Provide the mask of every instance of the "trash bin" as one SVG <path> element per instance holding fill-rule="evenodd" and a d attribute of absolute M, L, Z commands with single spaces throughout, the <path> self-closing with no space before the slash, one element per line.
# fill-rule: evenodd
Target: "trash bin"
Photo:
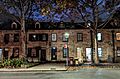
<path fill-rule="evenodd" d="M 75 65 L 79 65 L 79 63 L 78 58 L 76 58 L 74 59 Z"/>
<path fill-rule="evenodd" d="M 73 57 L 69 57 L 69 65 L 72 66 L 74 64 Z"/>

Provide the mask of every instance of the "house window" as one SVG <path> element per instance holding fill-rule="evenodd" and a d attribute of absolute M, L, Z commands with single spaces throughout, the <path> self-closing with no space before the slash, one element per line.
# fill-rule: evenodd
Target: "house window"
<path fill-rule="evenodd" d="M 17 29 L 17 25 L 16 22 L 13 22 L 11 25 L 12 30 L 13 29 Z"/>
<path fill-rule="evenodd" d="M 78 43 L 79 41 L 83 41 L 83 34 L 81 33 L 77 33 L 77 39 Z"/>
<path fill-rule="evenodd" d="M 14 42 L 19 42 L 19 34 L 14 34 Z"/>
<path fill-rule="evenodd" d="M 101 33 L 97 33 L 97 39 L 98 41 L 102 41 L 102 34 Z"/>
<path fill-rule="evenodd" d="M 4 43 L 7 44 L 8 44 L 9 40 L 9 34 L 5 34 L 4 37 Z"/>
<path fill-rule="evenodd" d="M 51 50 L 51 60 L 57 60 L 57 48 L 56 47 L 52 47 Z"/>
<path fill-rule="evenodd" d="M 117 47 L 117 56 L 120 57 L 120 47 Z"/>
<path fill-rule="evenodd" d="M 53 42 L 57 41 L 57 34 L 53 33 L 51 36 L 52 43 Z"/>
<path fill-rule="evenodd" d="M 40 27 L 41 27 L 39 22 L 36 22 L 35 27 L 36 29 L 40 29 Z"/>
<path fill-rule="evenodd" d="M 98 48 L 98 56 L 101 57 L 102 57 L 102 48 Z"/>
<path fill-rule="evenodd" d="M 13 48 L 13 53 L 12 58 L 19 58 L 19 48 Z"/>
<path fill-rule="evenodd" d="M 120 33 L 116 33 L 116 40 L 119 41 L 120 41 Z"/>
<path fill-rule="evenodd" d="M 48 34 L 29 34 L 29 41 L 47 41 L 48 39 Z"/>
<path fill-rule="evenodd" d="M 69 57 L 69 48 L 67 47 L 68 48 L 63 47 L 63 58 Z"/>
<path fill-rule="evenodd" d="M 64 34 L 63 33 L 62 40 L 63 38 L 63 42 L 68 42 L 69 38 L 66 38 Z"/>
<path fill-rule="evenodd" d="M 29 34 L 29 41 L 38 41 L 37 37 L 38 39 L 38 35 L 36 34 Z"/>

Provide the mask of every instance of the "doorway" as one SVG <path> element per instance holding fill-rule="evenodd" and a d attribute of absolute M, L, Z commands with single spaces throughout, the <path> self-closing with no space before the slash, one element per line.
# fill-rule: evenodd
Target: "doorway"
<path fill-rule="evenodd" d="M 57 48 L 56 47 L 52 47 L 51 50 L 51 60 L 57 60 Z"/>
<path fill-rule="evenodd" d="M 86 58 L 87 62 L 91 62 L 91 48 L 86 48 Z"/>
<path fill-rule="evenodd" d="M 41 47 L 37 47 L 36 50 L 36 56 L 38 57 L 38 61 L 44 63 L 42 62 L 46 62 L 46 49 L 40 48 Z"/>

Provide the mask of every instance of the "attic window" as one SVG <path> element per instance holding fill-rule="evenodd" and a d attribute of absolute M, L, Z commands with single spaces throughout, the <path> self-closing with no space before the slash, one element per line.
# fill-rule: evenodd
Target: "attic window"
<path fill-rule="evenodd" d="M 17 29 L 17 25 L 16 22 L 13 22 L 11 26 L 12 29 Z"/>
<path fill-rule="evenodd" d="M 40 23 L 38 22 L 35 23 L 35 28 L 38 29 L 40 28 Z"/>

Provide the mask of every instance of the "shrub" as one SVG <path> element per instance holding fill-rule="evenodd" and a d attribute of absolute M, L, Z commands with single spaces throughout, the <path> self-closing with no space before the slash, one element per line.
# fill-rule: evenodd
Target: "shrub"
<path fill-rule="evenodd" d="M 15 59 L 10 59 L 4 60 L 2 64 L 1 63 L 1 67 L 10 68 L 17 68 L 22 66 L 20 65 L 25 65 L 25 61 L 22 59 L 17 58 Z"/>

